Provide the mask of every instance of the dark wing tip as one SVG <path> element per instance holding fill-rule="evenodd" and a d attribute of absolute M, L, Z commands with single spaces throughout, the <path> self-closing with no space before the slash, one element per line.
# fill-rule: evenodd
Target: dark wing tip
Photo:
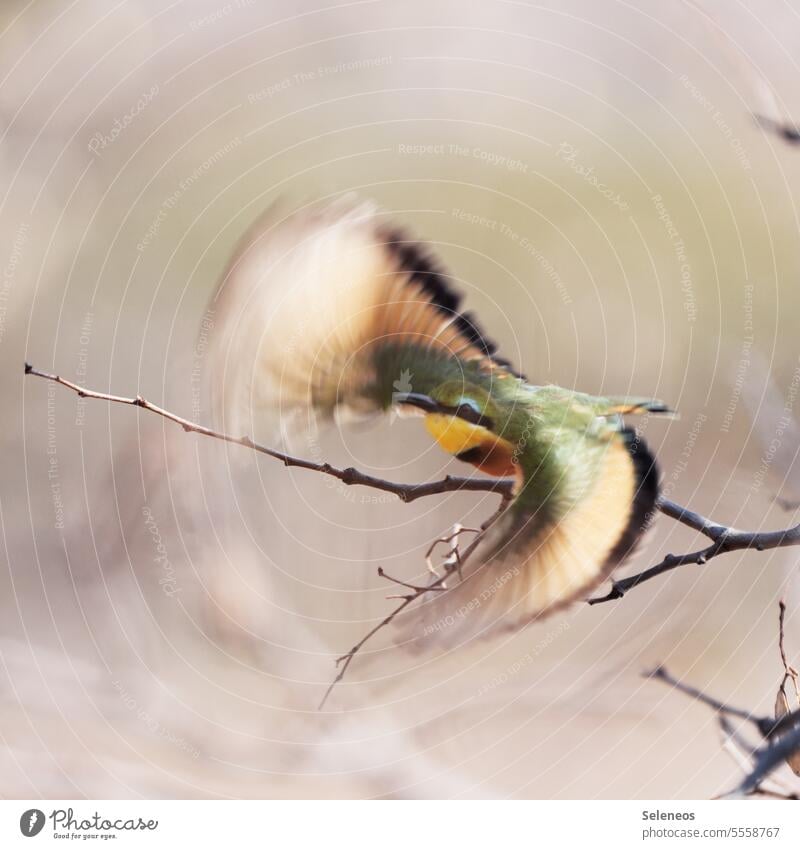
<path fill-rule="evenodd" d="M 608 555 L 607 563 L 620 563 L 631 554 L 643 534 L 650 524 L 655 513 L 660 492 L 659 473 L 656 461 L 646 444 L 632 428 L 625 428 L 620 433 L 633 463 L 637 483 L 629 522 L 617 543 Z"/>
<path fill-rule="evenodd" d="M 420 242 L 409 237 L 402 229 L 393 226 L 381 228 L 380 235 L 382 241 L 394 260 L 397 268 L 407 273 L 411 279 L 418 284 L 430 299 L 432 304 L 449 317 L 455 316 L 455 323 L 466 342 L 474 345 L 498 366 L 519 378 L 524 379 L 524 376 L 513 368 L 507 359 L 496 356 L 497 345 L 487 337 L 472 313 L 459 311 L 463 296 L 454 288 L 445 271 Z"/>

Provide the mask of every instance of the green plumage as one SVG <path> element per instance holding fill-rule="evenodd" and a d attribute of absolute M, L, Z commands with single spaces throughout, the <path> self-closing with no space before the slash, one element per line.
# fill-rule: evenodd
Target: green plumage
<path fill-rule="evenodd" d="M 502 370 L 485 370 L 480 362 L 465 362 L 416 345 L 386 345 L 376 352 L 374 398 L 383 408 L 392 405 L 398 375 L 407 374 L 410 390 L 429 396 L 444 405 L 455 407 L 463 399 L 471 399 L 492 423 L 492 432 L 512 444 L 523 476 L 523 485 L 515 498 L 514 507 L 521 511 L 544 510 L 548 517 L 556 518 L 587 496 L 610 439 L 618 439 L 628 444 L 632 439 L 617 411 L 622 405 L 642 411 L 666 412 L 667 408 L 659 401 L 637 397 L 598 397 L 553 386 L 534 386 Z"/>
<path fill-rule="evenodd" d="M 644 398 L 597 397 L 557 387 L 531 385 L 500 357 L 473 317 L 461 310 L 460 298 L 430 252 L 389 223 L 377 208 L 350 199 L 275 220 L 269 216 L 257 224 L 233 262 L 214 301 L 222 331 L 216 335 L 211 355 L 216 410 L 228 427 L 245 432 L 256 414 L 291 435 L 306 421 L 345 413 L 369 414 L 395 406 L 415 406 L 427 414 L 426 425 L 442 447 L 488 474 L 511 474 L 517 479 L 513 504 L 476 553 L 463 582 L 425 607 L 433 617 L 460 603 L 481 609 L 467 631 L 482 631 L 499 623 L 509 628 L 546 614 L 586 594 L 628 555 L 649 522 L 659 496 L 656 465 L 645 444 L 624 424 L 623 415 L 667 411 L 662 403 Z"/>

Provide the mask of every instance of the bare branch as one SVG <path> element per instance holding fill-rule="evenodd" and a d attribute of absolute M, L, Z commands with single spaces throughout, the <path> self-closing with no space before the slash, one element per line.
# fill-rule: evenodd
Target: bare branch
<path fill-rule="evenodd" d="M 480 530 L 456 561 L 446 564 L 444 574 L 436 578 L 427 586 L 415 586 L 401 582 L 387 575 L 382 569 L 378 570 L 379 575 L 395 583 L 398 583 L 414 591 L 401 597 L 403 601 L 387 616 L 373 628 L 346 653 L 335 661 L 339 671 L 328 687 L 319 705 L 320 710 L 324 707 L 333 689 L 343 678 L 354 657 L 371 638 L 388 625 L 411 604 L 430 592 L 439 592 L 446 591 L 445 582 L 454 572 L 460 569 L 476 549 L 489 529 L 503 514 L 510 504 L 511 496 L 504 494 L 499 507 L 495 513 L 482 523 Z"/>
<path fill-rule="evenodd" d="M 659 666 L 650 672 L 645 674 L 646 677 L 661 681 L 709 707 L 721 715 L 735 717 L 752 723 L 763 737 L 770 737 L 776 725 L 776 719 L 759 717 L 745 710 L 727 705 L 705 694 L 701 691 L 676 679 L 663 667 Z"/>
<path fill-rule="evenodd" d="M 741 737 L 731 721 L 721 713 L 718 718 L 722 740 L 722 748 L 731 758 L 744 776 L 750 775 L 753 768 L 753 763 L 757 750 L 754 746 Z M 798 798 L 797 791 L 792 788 L 781 779 L 772 774 L 764 777 L 748 794 L 784 800 L 793 800 Z M 728 798 L 732 793 L 726 793 L 712 797 L 715 799 Z"/>
<path fill-rule="evenodd" d="M 741 737 L 731 721 L 723 713 L 718 716 L 722 741 L 722 748 L 732 759 L 743 775 L 748 775 L 751 771 L 756 748 Z M 798 798 L 797 791 L 773 774 L 763 779 L 758 786 L 751 791 L 751 795 L 755 795 L 784 800 L 793 800 Z M 712 798 L 725 798 L 730 794 L 723 794 Z"/>
<path fill-rule="evenodd" d="M 795 145 L 800 144 L 800 129 L 789 121 L 779 121 L 761 114 L 753 113 L 753 118 L 764 130 L 777 136 L 783 141 L 791 145 Z"/>
<path fill-rule="evenodd" d="M 755 715 L 747 711 L 727 705 L 676 679 L 661 666 L 646 675 L 663 682 L 710 707 L 720 715 L 720 725 L 730 737 L 733 729 L 726 717 L 736 717 L 752 723 L 766 743 L 759 748 L 754 748 L 748 752 L 752 759 L 752 767 L 737 787 L 725 796 L 737 796 L 760 792 L 761 782 L 796 752 L 800 751 L 800 710 L 793 711 L 777 719 Z M 737 737 L 737 744 L 744 750 L 746 744 Z"/>
<path fill-rule="evenodd" d="M 365 474 L 353 468 L 338 469 L 327 463 L 318 463 L 293 456 L 254 442 L 247 436 L 235 437 L 193 422 L 151 403 L 140 396 L 130 397 L 119 396 L 87 389 L 57 375 L 43 372 L 26 363 L 24 373 L 53 381 L 77 393 L 79 397 L 96 399 L 138 407 L 152 412 L 181 426 L 185 432 L 193 432 L 247 448 L 279 460 L 287 467 L 296 467 L 316 472 L 336 478 L 347 486 L 358 485 L 370 487 L 396 495 L 402 502 L 409 503 L 423 497 L 457 491 L 495 492 L 505 497 L 510 496 L 513 480 L 448 476 L 438 481 L 416 484 L 400 484 Z"/>
<path fill-rule="evenodd" d="M 779 602 L 779 636 L 778 643 L 781 660 L 784 669 L 785 675 L 793 681 L 795 693 L 800 700 L 800 691 L 798 688 L 798 671 L 789 663 L 785 648 L 785 625 L 786 603 L 782 598 Z"/>
<path fill-rule="evenodd" d="M 762 781 L 767 777 L 778 767 L 785 763 L 786 759 L 800 750 L 800 724 L 796 724 L 792 729 L 775 738 L 768 740 L 767 744 L 758 749 L 754 753 L 754 765 L 752 770 L 728 796 L 742 795 L 754 792 L 758 790 Z"/>
<path fill-rule="evenodd" d="M 674 569 L 687 564 L 705 565 L 712 558 L 731 551 L 752 549 L 760 551 L 783 547 L 800 545 L 800 524 L 784 530 L 761 532 L 743 531 L 716 523 L 667 499 L 660 499 L 658 506 L 661 512 L 673 519 L 692 528 L 711 540 L 711 544 L 699 550 L 679 555 L 667 554 L 661 562 L 642 572 L 626 578 L 612 581 L 612 588 L 606 596 L 588 599 L 589 604 L 596 604 L 622 598 L 628 590 Z"/>
<path fill-rule="evenodd" d="M 473 532 L 476 536 L 462 555 L 458 555 L 453 561 L 446 561 L 444 574 L 436 577 L 428 586 L 411 585 L 393 578 L 379 568 L 379 575 L 410 590 L 409 594 L 393 597 L 402 599 L 402 603 L 369 632 L 347 653 L 338 659 L 339 672 L 328 688 L 320 704 L 321 709 L 334 687 L 343 677 L 352 660 L 365 643 L 386 626 L 409 605 L 427 593 L 446 591 L 445 581 L 454 572 L 459 572 L 466 559 L 475 549 L 487 530 L 505 510 L 511 500 L 513 481 L 505 479 L 446 477 L 438 481 L 419 484 L 400 484 L 365 474 L 353 468 L 339 469 L 327 463 L 318 463 L 295 457 L 256 443 L 247 436 L 235 437 L 198 424 L 149 402 L 141 396 L 124 397 L 87 389 L 57 375 L 41 371 L 26 362 L 25 373 L 53 381 L 75 392 L 82 398 L 91 398 L 138 407 L 152 412 L 181 426 L 185 432 L 191 432 L 239 445 L 279 460 L 287 467 L 296 467 L 332 476 L 346 485 L 362 485 L 394 494 L 403 502 L 408 503 L 422 497 L 456 491 L 477 491 L 498 493 L 502 498 L 499 510 L 477 529 L 459 527 L 450 537 L 436 541 L 429 551 L 428 557 L 437 543 L 457 540 L 460 533 Z"/>
<path fill-rule="evenodd" d="M 235 437 L 198 424 L 151 403 L 140 396 L 124 397 L 87 389 L 57 375 L 43 372 L 26 363 L 25 373 L 56 382 L 77 393 L 80 397 L 97 399 L 143 408 L 178 424 L 187 432 L 192 432 L 242 446 L 277 459 L 285 465 L 313 471 L 336 478 L 344 484 L 366 486 L 396 495 L 402 502 L 409 503 L 419 498 L 457 491 L 496 492 L 506 500 L 511 497 L 514 482 L 509 479 L 499 479 L 447 476 L 439 481 L 413 484 L 397 483 L 366 474 L 351 467 L 342 469 L 296 457 L 254 442 L 247 436 Z M 721 525 L 663 497 L 658 504 L 659 510 L 671 518 L 699 532 L 711 540 L 711 544 L 699 550 L 679 555 L 668 554 L 660 563 L 638 574 L 612 582 L 608 595 L 587 600 L 590 605 L 622 598 L 628 590 L 678 567 L 689 564 L 703 565 L 718 555 L 737 550 L 754 549 L 759 551 L 800 544 L 800 524 L 785 530 L 762 532 L 748 532 Z"/>

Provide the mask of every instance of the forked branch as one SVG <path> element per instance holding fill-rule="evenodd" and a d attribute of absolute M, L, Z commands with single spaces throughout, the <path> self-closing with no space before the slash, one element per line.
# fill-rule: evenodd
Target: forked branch
<path fill-rule="evenodd" d="M 320 473 L 337 479 L 347 486 L 361 485 L 396 495 L 402 502 L 409 503 L 423 497 L 457 491 L 487 491 L 505 495 L 510 494 L 512 485 L 511 480 L 447 476 L 441 480 L 417 484 L 405 484 L 389 481 L 363 473 L 351 467 L 340 469 L 326 463 L 319 463 L 296 457 L 266 446 L 256 443 L 248 436 L 233 436 L 190 421 L 150 402 L 140 396 L 126 397 L 90 390 L 54 374 L 46 373 L 25 362 L 25 374 L 40 377 L 57 383 L 75 392 L 79 397 L 95 399 L 137 407 L 150 411 L 181 426 L 185 432 L 196 433 L 226 442 L 239 445 L 278 460 L 288 467 L 296 467 Z"/>
<path fill-rule="evenodd" d="M 725 795 L 729 797 L 758 794 L 787 799 L 797 799 L 800 786 L 772 789 L 762 786 L 767 779 L 776 784 L 773 772 L 786 762 L 796 774 L 800 776 L 800 765 L 796 762 L 800 751 L 800 697 L 795 689 L 795 704 L 799 706 L 792 710 L 784 689 L 785 681 L 779 686 L 775 717 L 758 715 L 746 710 L 728 705 L 675 678 L 664 667 L 658 667 L 646 676 L 662 682 L 709 707 L 716 712 L 723 737 L 723 743 L 743 769 L 744 777 L 734 789 Z M 785 604 L 782 600 L 779 604 L 778 633 L 778 646 L 785 675 L 796 681 L 797 673 L 788 661 L 785 646 Z M 761 743 L 752 746 L 740 733 L 733 722 L 737 719 L 749 723 L 759 735 Z"/>
<path fill-rule="evenodd" d="M 192 432 L 244 447 L 278 460 L 288 467 L 295 467 L 320 473 L 337 479 L 347 486 L 356 485 L 369 487 L 396 495 L 401 502 L 409 503 L 419 498 L 458 491 L 487 492 L 497 493 L 502 499 L 499 510 L 483 525 L 462 555 L 456 546 L 444 565 L 444 574 L 425 586 L 408 585 L 381 572 L 382 577 L 404 587 L 410 592 L 399 596 L 401 604 L 374 628 L 355 646 L 338 660 L 339 672 L 323 698 L 323 705 L 333 687 L 341 679 L 355 656 L 366 642 L 398 616 L 402 611 L 425 594 L 443 590 L 445 581 L 453 572 L 457 572 L 476 548 L 488 528 L 508 506 L 512 495 L 513 480 L 448 476 L 438 481 L 410 484 L 397 483 L 363 473 L 353 468 L 341 468 L 296 457 L 257 443 L 247 436 L 233 436 L 190 421 L 150 402 L 140 396 L 128 397 L 90 390 L 57 375 L 45 372 L 25 363 L 25 374 L 50 380 L 71 390 L 81 397 L 139 407 L 180 425 L 185 432 Z M 758 551 L 800 544 L 800 524 L 785 530 L 762 532 L 743 531 L 717 523 L 667 499 L 661 499 L 658 504 L 659 511 L 710 539 L 709 545 L 696 551 L 679 555 L 668 554 L 661 562 L 640 573 L 613 582 L 608 595 L 588 600 L 591 605 L 621 598 L 631 589 L 649 580 L 686 564 L 704 564 L 715 557 L 731 551 L 753 549 Z M 470 530 L 462 528 L 459 533 Z"/>
<path fill-rule="evenodd" d="M 482 523 L 474 538 L 462 553 L 458 552 L 454 558 L 448 558 L 443 565 L 443 573 L 424 586 L 415 586 L 388 576 L 380 567 L 377 573 L 391 582 L 407 588 L 411 591 L 403 595 L 389 597 L 402 599 L 401 603 L 386 617 L 373 628 L 346 653 L 336 660 L 338 671 L 335 677 L 328 687 L 319 705 L 319 709 L 323 708 L 335 686 L 341 681 L 356 655 L 367 642 L 380 631 L 387 626 L 409 606 L 428 593 L 446 591 L 445 583 L 451 576 L 458 575 L 462 567 L 475 551 L 489 529 L 504 513 L 510 502 L 510 495 L 504 495 L 498 510 Z M 439 542 L 449 542 L 451 538 L 443 538 L 436 541 L 429 551 Z"/>
<path fill-rule="evenodd" d="M 714 522 L 667 499 L 660 499 L 659 508 L 662 513 L 695 530 L 712 541 L 708 546 L 692 552 L 678 555 L 667 554 L 661 562 L 640 573 L 618 580 L 612 580 L 612 587 L 607 595 L 589 599 L 591 605 L 622 598 L 626 592 L 647 581 L 687 564 L 704 565 L 714 557 L 733 551 L 752 549 L 761 551 L 800 544 L 800 524 L 784 530 L 760 532 L 743 531 Z"/>

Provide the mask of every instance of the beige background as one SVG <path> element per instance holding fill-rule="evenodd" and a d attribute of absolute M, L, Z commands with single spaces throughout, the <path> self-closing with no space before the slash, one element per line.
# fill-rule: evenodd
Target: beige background
<path fill-rule="evenodd" d="M 737 527 L 776 528 L 794 521 L 771 498 L 800 494 L 797 428 L 779 424 L 797 389 L 798 240 L 795 188 L 800 180 L 800 153 L 757 129 L 748 111 L 762 106 L 762 77 L 798 118 L 800 18 L 785 2 L 703 3 L 714 21 L 689 4 L 602 2 L 352 2 L 327 7 L 309 2 L 4 2 L 0 34 L 3 273 L 0 301 L 3 404 L 0 579 L 0 793 L 6 796 L 329 797 L 706 797 L 732 786 L 737 770 L 722 751 L 709 712 L 639 675 L 656 663 L 734 703 L 768 712 L 781 672 L 775 642 L 778 597 L 785 591 L 796 608 L 795 552 L 734 554 L 653 582 L 613 605 L 579 608 L 509 638 L 455 654 L 406 656 L 379 640 L 354 666 L 324 715 L 314 710 L 339 654 L 389 607 L 376 567 L 413 576 L 429 541 L 458 519 L 480 520 L 495 499 L 465 494 L 403 505 L 208 443 L 136 410 L 89 403 L 21 375 L 24 358 L 95 387 L 145 397 L 208 422 L 208 408 L 195 389 L 205 354 L 196 337 L 209 295 L 233 245 L 257 213 L 280 195 L 290 206 L 352 190 L 377 200 L 439 251 L 502 350 L 536 382 L 554 382 L 592 392 L 658 395 L 680 410 L 680 419 L 646 425 L 671 497 Z M 407 481 L 465 470 L 436 451 L 415 422 L 389 422 L 368 430 L 328 433 L 306 453 Z M 690 531 L 660 517 L 630 570 L 697 544 Z M 800 657 L 800 617 L 789 619 L 789 645 Z M 167 561 L 156 562 L 155 528 Z"/>

